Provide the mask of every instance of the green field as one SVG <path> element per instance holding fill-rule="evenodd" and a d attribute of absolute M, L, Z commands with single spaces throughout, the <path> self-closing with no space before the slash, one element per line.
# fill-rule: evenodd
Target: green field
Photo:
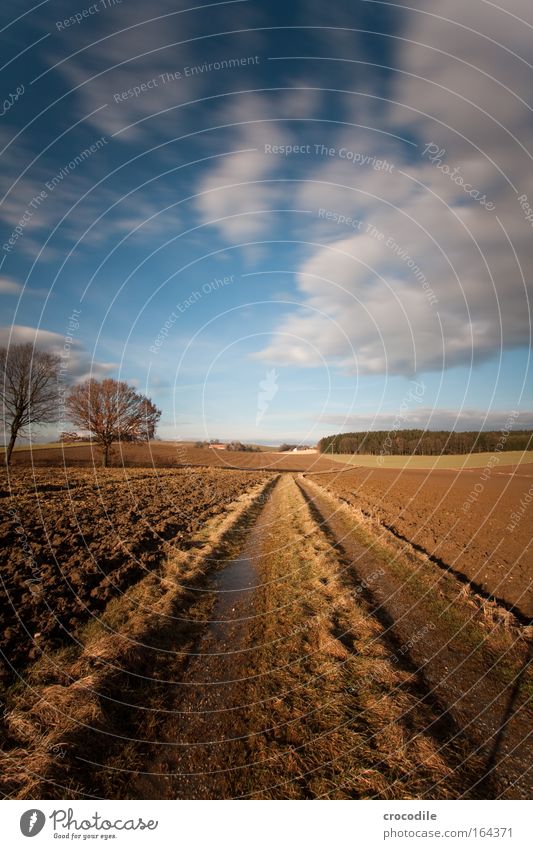
<path fill-rule="evenodd" d="M 489 453 L 478 453 L 466 455 L 417 455 L 411 456 L 389 455 L 384 456 L 374 455 L 367 455 L 325 454 L 328 458 L 341 463 L 373 468 L 405 469 L 467 469 L 484 468 L 493 456 L 497 457 L 498 461 L 492 468 L 529 463 L 533 463 L 533 451 L 510 451 L 493 454 Z"/>

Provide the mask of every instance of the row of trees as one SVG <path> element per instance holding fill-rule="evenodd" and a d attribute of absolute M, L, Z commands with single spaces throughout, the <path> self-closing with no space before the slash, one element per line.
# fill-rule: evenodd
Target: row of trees
<path fill-rule="evenodd" d="M 318 444 L 319 451 L 323 453 L 346 454 L 368 454 L 423 455 L 460 454 L 480 452 L 523 450 L 531 448 L 533 444 L 533 430 L 517 430 L 503 436 L 501 431 L 466 431 L 462 432 L 448 431 L 432 431 L 417 429 L 406 429 L 395 431 L 385 431 L 359 432 L 339 434 L 323 437 Z"/>
<path fill-rule="evenodd" d="M 16 441 L 30 426 L 57 423 L 61 413 L 61 397 L 59 379 L 60 360 L 56 355 L 35 349 L 30 343 L 0 348 L 0 401 L 5 432 L 8 437 L 6 449 L 6 464 L 10 463 Z M 108 465 L 110 448 L 114 442 L 137 442 L 148 441 L 154 437 L 161 412 L 146 396 L 136 392 L 135 388 L 124 382 L 109 378 L 101 381 L 90 379 L 70 389 L 64 401 L 65 413 L 74 426 L 82 428 L 101 449 L 104 467 Z"/>
<path fill-rule="evenodd" d="M 229 451 L 250 452 L 257 452 L 262 450 L 257 446 L 246 444 L 239 441 L 235 441 L 223 444 L 218 440 L 211 440 L 207 441 L 199 441 L 195 442 L 195 448 L 206 448 L 220 446 Z"/>

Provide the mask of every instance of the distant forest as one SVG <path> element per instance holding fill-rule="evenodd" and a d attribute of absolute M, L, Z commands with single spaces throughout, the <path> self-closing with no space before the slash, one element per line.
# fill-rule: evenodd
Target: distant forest
<path fill-rule="evenodd" d="M 475 431 L 458 432 L 452 431 L 426 431 L 419 429 L 404 429 L 406 430 L 344 433 L 324 437 L 317 443 L 320 453 L 348 454 L 436 455 L 447 454 L 466 454 L 474 452 L 487 452 L 521 450 L 533 448 L 533 430 L 517 430 L 512 432 L 492 431 L 479 432 Z"/>

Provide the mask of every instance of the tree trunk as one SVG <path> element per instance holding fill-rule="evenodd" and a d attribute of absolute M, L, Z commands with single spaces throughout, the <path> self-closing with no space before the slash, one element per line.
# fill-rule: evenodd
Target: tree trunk
<path fill-rule="evenodd" d="M 109 446 L 108 444 L 104 444 L 103 449 L 103 467 L 108 467 L 108 460 Z"/>
<path fill-rule="evenodd" d="M 12 427 L 11 430 L 10 440 L 7 448 L 6 457 L 6 464 L 10 466 L 11 458 L 18 432 L 17 429 Z"/>

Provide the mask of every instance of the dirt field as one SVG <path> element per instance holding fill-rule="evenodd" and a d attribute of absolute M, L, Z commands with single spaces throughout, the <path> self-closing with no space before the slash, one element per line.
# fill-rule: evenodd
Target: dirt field
<path fill-rule="evenodd" d="M 401 538 L 412 543 L 447 567 L 461 573 L 484 592 L 516 608 L 524 617 L 533 618 L 533 555 L 531 533 L 531 518 L 528 514 L 526 497 L 533 483 L 526 466 L 515 469 L 491 471 L 484 480 L 484 469 L 459 472 L 445 471 L 355 469 L 349 473 L 319 475 L 314 479 L 329 490 L 363 511 L 366 515 L 376 518 Z M 521 503 L 527 507 L 520 517 Z M 518 514 L 520 520 L 511 528 Z"/>
<path fill-rule="evenodd" d="M 68 469 L 68 476 L 60 469 L 31 471 L 15 468 L 8 479 L 3 475 L 0 484 L 0 558 L 3 582 L 0 604 L 2 623 L 0 648 L 13 666 L 3 666 L 3 680 L 11 680 L 28 663 L 53 648 L 75 642 L 79 627 L 101 612 L 114 599 L 149 573 L 156 572 L 172 547 L 183 548 L 190 536 L 247 490 L 266 478 L 261 473 L 219 472 L 207 469 L 176 471 L 98 470 L 97 477 L 92 471 Z"/>
<path fill-rule="evenodd" d="M 478 492 L 479 473 L 370 471 L 326 463 L 318 474 L 309 455 L 303 472 L 236 470 L 215 467 L 106 469 L 15 466 L 0 484 L 4 629 L 0 646 L 6 660 L 1 714 L 0 789 L 9 798 L 355 799 L 530 798 L 533 788 L 529 736 L 532 720 L 531 627 L 526 624 L 525 584 L 530 560 L 516 558 L 515 540 L 527 541 L 527 509 L 513 532 L 502 536 L 508 513 L 531 481 L 525 476 L 491 475 Z M 191 449 L 191 457 L 221 462 L 214 452 Z M 238 459 L 250 463 L 265 455 L 239 454 Z M 476 567 L 474 583 L 461 579 Z M 504 562 L 496 585 L 496 562 Z M 514 602 L 520 619 L 508 610 Z"/>
<path fill-rule="evenodd" d="M 295 454 L 264 451 L 256 452 L 236 452 L 206 448 L 195 448 L 192 444 L 161 442 L 155 441 L 147 445 L 126 445 L 113 448 L 110 465 L 118 467 L 153 467 L 157 468 L 189 466 L 205 466 L 230 469 L 252 469 L 279 471 L 320 471 L 335 470 L 339 468 L 339 461 L 327 458 L 315 452 Z M 61 466 L 84 467 L 101 466 L 101 456 L 97 448 L 89 445 L 64 447 L 37 447 L 33 450 L 17 450 L 13 456 L 13 466 L 29 466 L 38 467 Z"/>

